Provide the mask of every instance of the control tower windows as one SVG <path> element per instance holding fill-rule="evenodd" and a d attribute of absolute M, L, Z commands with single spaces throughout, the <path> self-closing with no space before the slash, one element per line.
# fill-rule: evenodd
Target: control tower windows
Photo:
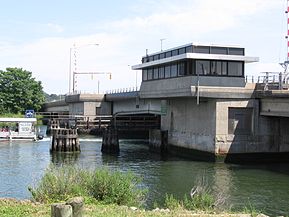
<path fill-rule="evenodd" d="M 197 60 L 196 63 L 196 74 L 199 75 L 197 74 L 202 75 L 206 75 L 210 74 L 210 61 L 204 60 Z"/>
<path fill-rule="evenodd" d="M 154 79 L 158 79 L 159 77 L 159 75 L 158 68 L 154 68 L 153 71 L 153 77 Z"/>
<path fill-rule="evenodd" d="M 147 79 L 147 70 L 145 68 L 142 72 L 142 77 L 143 81 L 146 81 Z"/>
<path fill-rule="evenodd" d="M 206 46 L 194 46 L 194 51 L 193 49 L 194 53 L 202 53 L 209 54 L 210 52 L 210 47 Z"/>
<path fill-rule="evenodd" d="M 153 69 L 148 69 L 147 74 L 148 72 L 147 79 L 148 80 L 152 80 L 153 78 Z"/>
<path fill-rule="evenodd" d="M 159 78 L 161 79 L 165 77 L 165 68 L 166 67 L 162 66 L 160 67 L 159 68 Z"/>
<path fill-rule="evenodd" d="M 229 48 L 229 55 L 244 55 L 245 54 L 244 49 L 245 48 Z"/>
<path fill-rule="evenodd" d="M 228 75 L 231 76 L 242 76 L 243 74 L 243 66 L 242 62 L 228 62 Z"/>
<path fill-rule="evenodd" d="M 181 76 L 185 75 L 185 62 L 182 62 L 178 63 L 178 75 Z"/>
<path fill-rule="evenodd" d="M 175 77 L 178 75 L 177 68 L 178 70 L 177 64 L 172 64 L 171 67 L 171 77 Z"/>
<path fill-rule="evenodd" d="M 170 78 L 170 72 L 171 68 L 169 64 L 168 66 L 165 66 L 165 78 Z"/>

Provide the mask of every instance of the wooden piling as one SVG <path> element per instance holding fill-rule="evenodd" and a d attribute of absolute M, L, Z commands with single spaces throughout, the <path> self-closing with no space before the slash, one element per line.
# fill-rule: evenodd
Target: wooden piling
<path fill-rule="evenodd" d="M 120 152 L 119 151 L 119 144 L 118 133 L 116 129 L 114 129 L 108 128 L 110 129 L 105 129 L 105 131 L 103 133 L 102 146 L 101 151 L 104 153 L 112 153 L 112 154 Z"/>
<path fill-rule="evenodd" d="M 76 129 L 72 129 L 60 128 L 58 129 L 54 129 L 52 132 L 51 147 L 50 151 L 53 152 L 79 152 L 80 150 L 79 140 L 78 136 L 77 131 Z"/>

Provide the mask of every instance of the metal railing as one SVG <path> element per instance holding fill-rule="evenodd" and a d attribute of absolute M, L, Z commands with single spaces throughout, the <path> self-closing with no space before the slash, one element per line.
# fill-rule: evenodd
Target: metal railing
<path fill-rule="evenodd" d="M 139 88 L 141 87 L 129 87 L 127 88 L 120 88 L 106 91 L 105 93 L 108 94 L 112 94 L 123 93 L 134 92 L 139 91 Z"/>
<path fill-rule="evenodd" d="M 246 83 L 267 83 L 265 82 L 272 83 L 279 83 L 280 79 L 280 75 L 266 75 L 262 76 L 246 76 L 245 79 Z"/>

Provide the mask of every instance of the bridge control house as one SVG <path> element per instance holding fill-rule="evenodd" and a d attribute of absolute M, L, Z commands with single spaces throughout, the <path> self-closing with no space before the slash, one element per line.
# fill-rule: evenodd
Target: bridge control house
<path fill-rule="evenodd" d="M 245 49 L 240 47 L 198 44 L 188 44 L 179 47 L 147 55 L 142 58 L 142 63 L 131 67 L 135 70 L 142 70 L 142 82 L 139 94 L 140 99 L 148 101 L 160 100 L 161 120 L 161 130 L 150 130 L 150 142 L 152 147 L 164 149 L 168 148 L 170 152 L 187 154 L 194 158 L 210 159 L 215 160 L 217 156 L 224 155 L 228 161 L 244 157 L 253 160 L 268 154 L 274 154 L 289 151 L 288 134 L 284 129 L 283 125 L 287 125 L 286 120 L 259 115 L 260 101 L 255 97 L 256 85 L 246 83 L 244 73 L 246 64 L 259 61 L 257 57 L 250 57 L 245 55 Z M 164 147 L 165 142 L 166 136 L 168 146 Z M 275 132 L 279 128 L 277 140 Z"/>
<path fill-rule="evenodd" d="M 258 58 L 247 56 L 244 48 L 235 46 L 197 44 L 193 43 L 155 53 L 148 54 L 142 57 L 141 63 L 131 67 L 142 72 L 142 83 L 139 91 L 112 91 L 106 94 L 92 94 L 72 93 L 59 102 L 46 103 L 45 112 L 55 112 L 87 117 L 91 120 L 103 115 L 112 117 L 117 131 L 126 130 L 130 131 L 129 135 L 134 135 L 139 127 L 123 129 L 118 128 L 119 124 L 126 123 L 121 126 L 138 126 L 140 118 L 144 117 L 149 119 L 145 124 L 145 133 L 149 132 L 150 147 L 155 150 L 166 151 L 180 155 L 186 155 L 192 159 L 215 160 L 220 156 L 228 162 L 237 161 L 241 162 L 258 161 L 289 160 L 289 91 L 283 89 L 283 84 L 274 89 L 276 82 L 267 86 L 257 83 L 248 83 L 245 78 L 246 65 L 251 63 L 258 62 Z M 151 119 L 157 122 L 157 126 L 149 124 Z M 128 119 L 130 123 L 124 121 Z"/>

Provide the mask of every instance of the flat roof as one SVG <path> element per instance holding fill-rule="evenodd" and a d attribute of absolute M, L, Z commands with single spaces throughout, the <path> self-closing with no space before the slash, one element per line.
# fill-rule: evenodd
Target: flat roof
<path fill-rule="evenodd" d="M 190 46 L 199 46 L 216 47 L 233 48 L 239 48 L 246 49 L 244 48 L 239 45 L 226 45 L 205 43 L 201 43 L 195 42 L 194 43 L 190 43 L 183 45 L 171 48 L 156 52 L 150 53 L 146 54 L 148 55 L 142 56 L 142 58 L 149 56 L 151 56 L 163 53 L 170 51 L 171 51 L 182 48 Z"/>
<path fill-rule="evenodd" d="M 14 122 L 18 123 L 19 122 L 35 122 L 38 120 L 35 118 L 0 118 L 0 122 Z"/>
<path fill-rule="evenodd" d="M 259 57 L 253 57 L 236 55 L 232 55 L 212 54 L 192 53 L 184 53 L 186 54 L 182 54 L 157 60 L 140 64 L 134 65 L 132 67 L 133 70 L 136 70 L 154 66 L 155 65 L 159 65 L 168 63 L 181 60 L 188 59 L 210 60 L 219 60 L 238 61 L 243 61 L 246 63 L 258 62 L 259 61 Z"/>

